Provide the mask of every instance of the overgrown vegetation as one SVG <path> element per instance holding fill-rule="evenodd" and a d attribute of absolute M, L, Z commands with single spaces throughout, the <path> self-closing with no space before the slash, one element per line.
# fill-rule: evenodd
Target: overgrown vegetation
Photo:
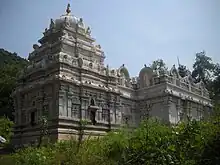
<path fill-rule="evenodd" d="M 134 165 L 180 165 L 195 165 L 199 164 L 216 165 L 220 162 L 220 154 L 219 150 L 220 144 L 220 129 L 218 121 L 219 121 L 219 116 L 211 119 L 208 121 L 189 121 L 176 125 L 178 126 L 173 127 L 166 125 L 155 119 L 151 119 L 143 121 L 140 126 L 132 131 L 128 131 L 128 129 L 123 129 L 117 132 L 118 133 L 110 132 L 107 136 L 100 138 L 92 139 L 88 138 L 83 142 L 78 150 L 78 141 L 74 139 L 57 143 L 52 145 L 42 146 L 39 148 L 35 147 L 31 147 L 18 151 L 10 156 L 0 158 L 1 162 L 11 162 L 11 164 L 22 165 L 58 165 L 62 164 L 69 165 Z"/>
<path fill-rule="evenodd" d="M 0 136 L 4 137 L 6 140 L 6 144 L 9 144 L 10 143 L 10 139 L 12 135 L 12 132 L 13 122 L 9 119 L 5 117 L 0 117 Z M 0 144 L 0 146 L 6 145 L 4 144 Z"/>

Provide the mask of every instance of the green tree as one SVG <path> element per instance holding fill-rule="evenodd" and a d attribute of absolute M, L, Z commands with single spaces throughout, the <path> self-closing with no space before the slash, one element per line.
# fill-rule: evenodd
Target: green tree
<path fill-rule="evenodd" d="M 194 61 L 193 68 L 192 76 L 198 83 L 201 79 L 206 85 L 207 86 L 208 86 L 214 74 L 215 65 L 213 63 L 211 58 L 207 56 L 206 55 L 205 51 L 198 53 L 196 55 L 195 63 Z"/>
<path fill-rule="evenodd" d="M 220 101 L 220 65 L 217 63 L 215 66 L 215 70 L 214 75 L 215 77 L 211 85 L 212 87 L 213 94 L 214 96 L 213 95 L 214 100 L 218 102 L 219 103 L 220 103 L 219 99 Z"/>
<path fill-rule="evenodd" d="M 151 65 L 150 63 L 150 68 L 154 71 L 159 71 L 159 73 L 163 73 L 168 71 L 168 68 L 165 63 L 162 59 L 158 59 L 158 60 L 153 61 Z"/>
<path fill-rule="evenodd" d="M 6 143 L 7 145 L 10 141 L 10 139 L 13 133 L 12 134 L 12 129 L 13 125 L 14 125 L 12 121 L 9 121 L 11 120 L 5 117 L 0 117 L 0 136 L 1 136 L 6 139 Z"/>
<path fill-rule="evenodd" d="M 16 55 L 18 54 L 14 53 L 11 53 L 3 49 L 0 49 L 0 71 L 1 69 L 0 76 L 0 116 L 6 116 L 13 120 L 13 101 L 11 95 L 12 92 L 15 87 L 16 83 L 16 77 L 19 71 L 21 70 L 27 65 L 28 61 Z"/>

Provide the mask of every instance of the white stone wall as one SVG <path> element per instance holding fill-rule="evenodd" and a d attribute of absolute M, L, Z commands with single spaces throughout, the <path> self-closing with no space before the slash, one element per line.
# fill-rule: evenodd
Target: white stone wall
<path fill-rule="evenodd" d="M 167 110 L 163 103 L 155 103 L 155 105 L 154 103 L 150 112 L 150 116 L 155 117 L 159 117 L 157 118 L 162 119 L 168 121 L 169 119 L 169 115 L 168 108 Z"/>
<path fill-rule="evenodd" d="M 175 102 L 171 102 L 169 108 L 169 119 L 170 123 L 175 124 L 177 124 L 178 123 L 180 119 L 179 118 L 179 114 L 177 108 L 177 106 Z"/>

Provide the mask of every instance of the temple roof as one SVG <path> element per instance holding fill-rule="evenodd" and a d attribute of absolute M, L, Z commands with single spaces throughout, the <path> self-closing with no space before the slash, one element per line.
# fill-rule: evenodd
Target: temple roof
<path fill-rule="evenodd" d="M 118 69 L 120 70 L 120 74 L 124 74 L 125 78 L 127 79 L 131 78 L 130 77 L 128 70 L 124 65 L 124 64 Z"/>
<path fill-rule="evenodd" d="M 68 24 L 68 26 L 72 27 L 76 27 L 76 23 L 79 27 L 86 29 L 87 27 L 84 23 L 82 18 L 79 18 L 74 15 L 71 14 L 70 5 L 69 3 L 67 6 L 66 13 L 60 16 L 61 17 L 57 19 L 56 18 L 54 22 L 51 18 L 51 26 L 59 27 L 60 26 L 63 24 Z"/>

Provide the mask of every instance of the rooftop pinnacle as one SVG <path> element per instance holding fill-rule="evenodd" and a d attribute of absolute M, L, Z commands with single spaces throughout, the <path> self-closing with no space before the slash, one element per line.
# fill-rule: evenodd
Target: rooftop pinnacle
<path fill-rule="evenodd" d="M 71 12 L 70 8 L 70 4 L 67 5 L 66 13 L 69 14 Z"/>

